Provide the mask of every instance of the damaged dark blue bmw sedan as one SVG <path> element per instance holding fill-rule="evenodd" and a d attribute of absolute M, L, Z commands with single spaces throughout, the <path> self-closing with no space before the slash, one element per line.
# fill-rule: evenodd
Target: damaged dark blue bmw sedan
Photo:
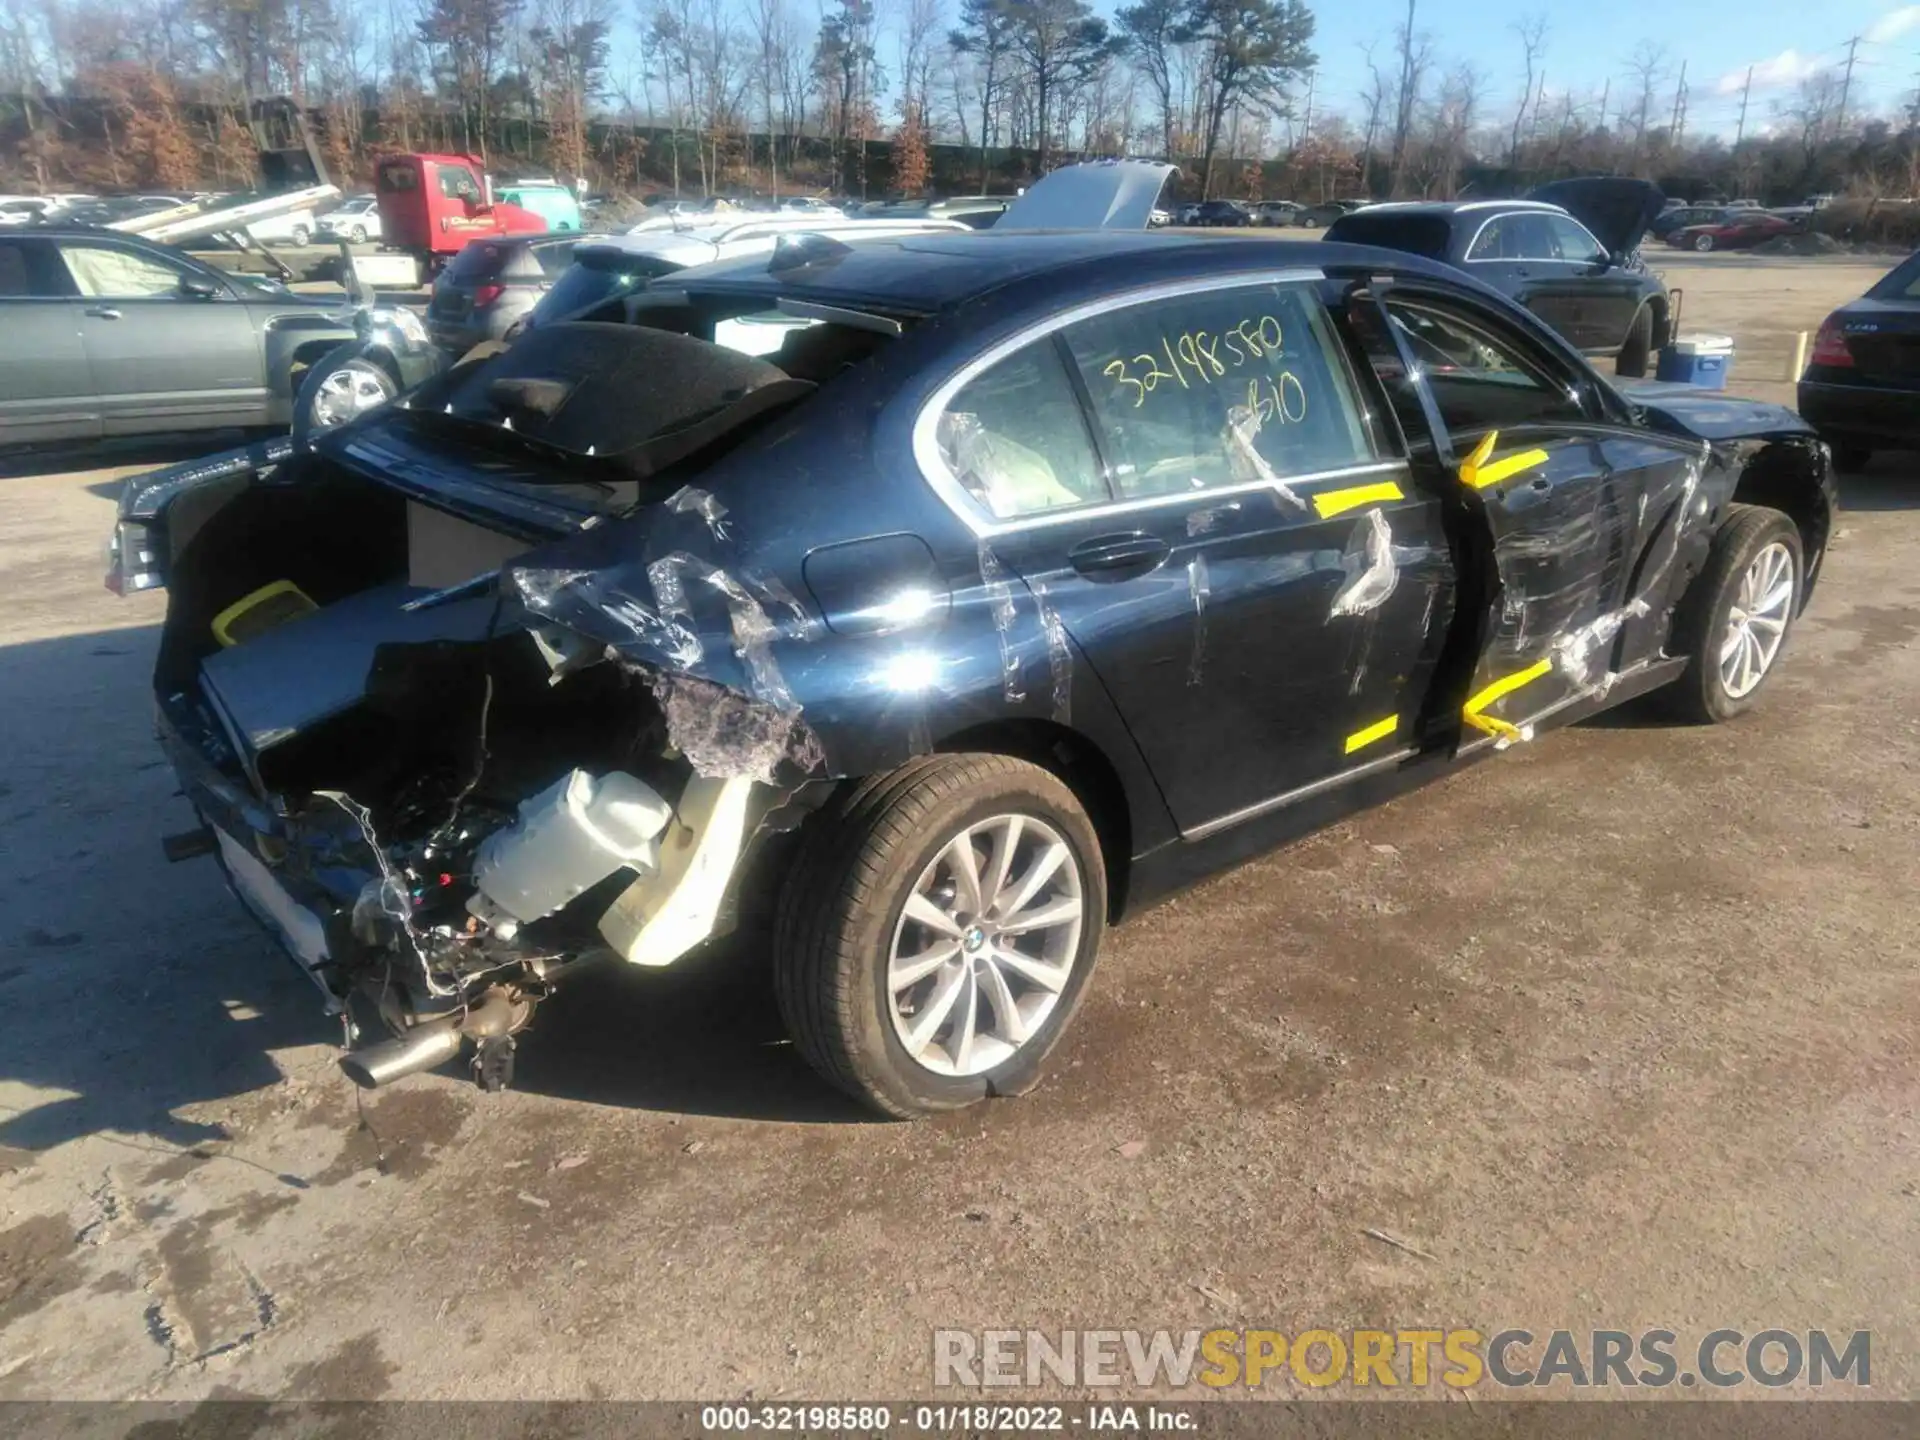
<path fill-rule="evenodd" d="M 1790 411 L 1681 388 L 1609 382 L 1534 316 L 1455 270 L 1402 252 L 1146 232 L 1160 170 L 1125 164 L 1062 172 L 1115 228 L 1063 232 L 1045 206 L 1015 207 L 993 232 L 845 242 L 796 235 L 771 256 L 677 272 L 592 318 L 546 326 L 269 466 L 134 481 L 122 506 L 121 581 L 171 590 L 156 682 L 160 733 L 203 825 L 172 845 L 216 853 L 235 890 L 348 1020 L 347 1073 L 371 1086 L 469 1055 L 483 1085 L 508 1082 L 517 1032 L 576 964 L 680 964 L 751 917 L 769 927 L 771 980 L 797 1047 L 832 1082 L 888 1115 L 917 1116 L 1031 1088 L 1086 993 L 1106 927 L 1158 895 L 1542 732 L 1653 689 L 1694 720 L 1726 721 L 1754 703 L 1814 585 L 1835 515 L 1829 454 Z"/>

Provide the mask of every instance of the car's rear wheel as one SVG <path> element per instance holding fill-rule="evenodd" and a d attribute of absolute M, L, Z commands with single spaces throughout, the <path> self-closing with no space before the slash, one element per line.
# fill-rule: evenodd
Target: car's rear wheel
<path fill-rule="evenodd" d="M 1098 954 L 1106 912 L 1105 872 L 1095 828 L 1071 790 L 1051 772 L 1000 754 L 933 756 L 846 789 L 802 831 L 801 859 L 787 877 L 776 927 L 774 965 L 777 998 L 797 1048 L 828 1081 L 888 1115 L 911 1118 L 1029 1089 L 1076 1010 Z"/>
<path fill-rule="evenodd" d="M 1682 717 L 1704 723 L 1724 722 L 1749 709 L 1780 654 L 1799 608 L 1805 574 L 1799 531 L 1785 514 L 1765 507 L 1733 505 L 1715 533 L 1706 565 L 1683 599 L 1675 620 L 1675 653 L 1688 657 L 1686 672 L 1671 686 L 1670 701 Z"/>
<path fill-rule="evenodd" d="M 1695 251 L 1702 252 L 1711 252 L 1715 247 L 1715 241 L 1713 236 L 1709 234 L 1703 234 L 1696 237 L 1693 243 Z"/>
<path fill-rule="evenodd" d="M 1652 347 L 1654 324 L 1652 306 L 1642 305 L 1635 316 L 1627 336 L 1616 359 L 1616 375 L 1628 378 L 1643 378 L 1647 373 Z"/>
<path fill-rule="evenodd" d="M 311 239 L 311 231 L 305 226 L 295 225 L 290 232 L 291 243 L 297 247 L 305 247 Z"/>

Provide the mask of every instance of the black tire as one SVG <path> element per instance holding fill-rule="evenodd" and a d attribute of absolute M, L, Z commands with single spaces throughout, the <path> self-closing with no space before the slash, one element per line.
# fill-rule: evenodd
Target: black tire
<path fill-rule="evenodd" d="M 349 232 L 350 242 L 354 244 L 364 244 L 367 239 L 367 231 L 363 225 L 354 225 Z"/>
<path fill-rule="evenodd" d="M 1654 323 L 1652 306 L 1642 305 L 1636 313 L 1629 331 L 1616 360 L 1616 375 L 1628 378 L 1644 378 L 1647 373 L 1652 350 Z"/>
<path fill-rule="evenodd" d="M 800 858 L 783 885 L 773 947 L 776 997 L 792 1038 L 803 1057 L 829 1082 L 889 1117 L 909 1118 L 962 1108 L 994 1095 L 1021 1094 L 1038 1082 L 1041 1066 L 1075 1013 L 1098 956 L 1106 912 L 1106 879 L 1099 839 L 1083 807 L 1059 777 L 1031 763 L 992 753 L 929 756 L 846 787 L 801 831 Z M 1009 812 L 1042 819 L 1065 840 L 1079 866 L 1084 910 L 1070 974 L 1057 1003 L 1029 1040 L 995 1069 L 969 1076 L 942 1075 L 912 1060 L 896 1031 L 887 988 L 887 962 L 903 910 L 924 869 L 965 826 Z"/>
<path fill-rule="evenodd" d="M 306 226 L 293 226 L 290 232 L 291 243 L 297 247 L 305 247 L 311 239 L 311 233 Z"/>
<path fill-rule="evenodd" d="M 1863 446 L 1835 444 L 1831 448 L 1834 467 L 1839 473 L 1858 474 L 1867 469 L 1873 456 L 1872 450 Z"/>
<path fill-rule="evenodd" d="M 1697 252 L 1706 253 L 1715 249 L 1715 238 L 1710 234 L 1702 234 L 1694 238 L 1693 247 Z"/>
<path fill-rule="evenodd" d="M 1668 707 L 1677 717 L 1696 723 L 1724 723 L 1749 709 L 1779 663 L 1805 592 L 1805 567 L 1799 531 L 1787 515 L 1767 507 L 1731 504 L 1714 535 L 1706 564 L 1683 597 L 1675 615 L 1672 653 L 1688 658 L 1687 670 L 1664 692 Z M 1792 557 L 1794 591 L 1779 649 L 1756 687 L 1740 698 L 1730 694 L 1720 674 L 1719 651 L 1730 622 L 1730 611 L 1745 573 L 1761 550 L 1776 542 L 1784 543 Z"/>

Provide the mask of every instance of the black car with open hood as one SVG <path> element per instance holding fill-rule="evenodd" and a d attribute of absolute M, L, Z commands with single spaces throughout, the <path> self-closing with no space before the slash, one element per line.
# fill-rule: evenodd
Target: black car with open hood
<path fill-rule="evenodd" d="M 889 1115 L 921 1115 L 1031 1088 L 1090 984 L 1105 928 L 1178 886 L 1646 691 L 1697 721 L 1728 721 L 1755 703 L 1820 572 L 1834 507 L 1826 449 L 1791 411 L 1747 401 L 1616 388 L 1537 318 L 1460 270 L 1386 249 L 1144 231 L 1160 172 L 1133 162 L 1059 172 L 1127 231 L 1060 231 L 1017 201 L 996 230 L 821 243 L 679 272 L 627 298 L 626 320 L 553 324 L 326 435 L 310 450 L 134 479 L 122 504 L 124 549 L 170 591 L 154 686 L 161 737 L 199 820 L 171 849 L 217 855 L 236 891 L 349 1023 L 348 1074 L 371 1087 L 470 1053 L 482 1084 L 505 1084 L 532 1010 L 583 963 L 680 964 L 736 929 L 751 934 L 797 1048 L 830 1081 Z M 780 339 L 747 355 L 718 342 L 744 325 Z"/>
<path fill-rule="evenodd" d="M 1533 311 L 1586 355 L 1614 358 L 1616 373 L 1634 378 L 1646 374 L 1651 355 L 1669 341 L 1673 303 L 1663 283 L 1643 266 L 1637 248 L 1664 202 L 1660 190 L 1649 182 L 1613 177 L 1561 180 L 1536 190 L 1525 200 L 1380 204 L 1344 216 L 1327 229 L 1328 240 L 1395 248 L 1457 266 Z"/>

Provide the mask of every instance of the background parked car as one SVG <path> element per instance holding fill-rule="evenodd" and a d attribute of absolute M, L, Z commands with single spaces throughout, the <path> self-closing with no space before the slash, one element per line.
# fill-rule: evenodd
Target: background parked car
<path fill-rule="evenodd" d="M 1405 250 L 1458 266 L 1531 309 L 1585 354 L 1613 356 L 1619 375 L 1644 376 L 1652 352 L 1666 343 L 1671 306 L 1664 285 L 1638 262 L 1637 245 L 1662 199 L 1658 188 L 1645 181 L 1599 177 L 1541 186 L 1530 200 L 1383 204 L 1356 211 L 1329 226 L 1326 239 Z"/>
<path fill-rule="evenodd" d="M 1189 223 L 1196 226 L 1234 228 L 1250 226 L 1254 223 L 1253 217 L 1246 207 L 1239 202 L 1225 199 L 1214 199 L 1201 202 L 1193 218 Z"/>
<path fill-rule="evenodd" d="M 1719 250 L 1749 248 L 1781 236 L 1797 233 L 1804 228 L 1801 223 L 1758 209 L 1730 207 L 1713 219 L 1674 230 L 1667 236 L 1667 243 L 1674 247 L 1704 252 Z"/>
<path fill-rule="evenodd" d="M 495 188 L 496 198 L 526 210 L 540 217 L 552 232 L 579 231 L 585 226 L 577 194 L 572 189 L 551 178 L 500 181 Z"/>
<path fill-rule="evenodd" d="M 380 239 L 382 235 L 377 197 L 369 194 L 351 197 L 336 208 L 319 216 L 316 221 L 316 234 L 324 243 L 333 243 L 341 239 L 357 244 Z"/>
<path fill-rule="evenodd" d="M 1863 470 L 1875 449 L 1920 449 L 1920 251 L 1916 251 L 1856 301 L 1830 314 L 1818 331 L 1812 356 L 1798 386 L 1798 409 L 1833 448 L 1836 466 L 1845 471 Z"/>
<path fill-rule="evenodd" d="M 1293 226 L 1303 207 L 1299 203 L 1285 200 L 1261 201 L 1251 207 L 1255 222 L 1262 226 Z"/>
<path fill-rule="evenodd" d="M 309 244 L 315 232 L 316 219 L 312 210 L 297 210 L 278 216 L 258 221 L 246 226 L 247 234 L 257 243 L 271 246 L 275 244 L 301 246 Z"/>
<path fill-rule="evenodd" d="M 512 324 L 527 313 L 571 263 L 573 252 L 582 237 L 575 231 L 472 241 L 449 262 L 435 281 L 427 314 L 427 328 L 435 344 L 456 355 L 482 342 L 503 338 Z"/>
<path fill-rule="evenodd" d="M 1364 200 L 1348 199 L 1322 202 L 1318 204 L 1305 207 L 1299 211 L 1295 218 L 1295 223 L 1302 228 L 1323 228 L 1332 224 L 1343 216 L 1361 208 L 1370 203 Z"/>
<path fill-rule="evenodd" d="M 173 248 L 112 231 L 50 224 L 0 233 L 0 445 L 76 442 L 114 436 L 232 427 L 289 427 L 299 387 L 309 372 L 356 335 L 355 314 L 337 298 L 300 297 L 269 281 L 224 274 Z M 388 396 L 432 372 L 395 368 L 384 387 Z M 361 387 L 379 383 L 369 375 L 354 380 Z"/>
<path fill-rule="evenodd" d="M 1669 239 L 1675 232 L 1692 226 L 1713 223 L 1726 213 L 1727 207 L 1719 205 L 1682 205 L 1668 206 L 1648 225 L 1648 234 L 1662 241 Z"/>

